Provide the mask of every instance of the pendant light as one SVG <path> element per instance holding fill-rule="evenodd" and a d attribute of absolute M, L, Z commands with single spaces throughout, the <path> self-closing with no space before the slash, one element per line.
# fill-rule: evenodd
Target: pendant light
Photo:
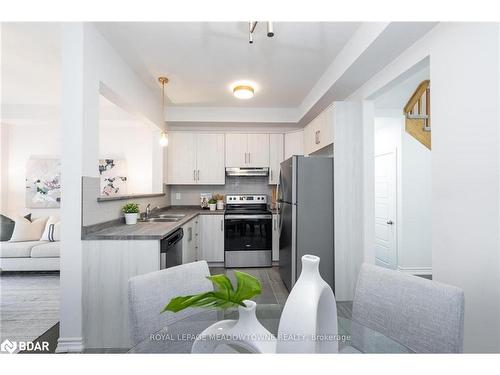
<path fill-rule="evenodd" d="M 162 86 L 162 114 L 164 117 L 165 101 L 165 86 L 169 81 L 167 77 L 160 76 L 158 79 Z M 159 141 L 160 146 L 165 147 L 168 145 L 168 137 L 166 131 L 162 131 Z"/>

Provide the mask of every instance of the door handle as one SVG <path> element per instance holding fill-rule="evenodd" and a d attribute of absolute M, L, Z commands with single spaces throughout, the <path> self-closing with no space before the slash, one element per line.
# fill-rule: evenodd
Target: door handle
<path fill-rule="evenodd" d="M 393 221 L 392 220 L 388 220 L 386 223 L 386 224 L 391 225 L 393 225 Z"/>

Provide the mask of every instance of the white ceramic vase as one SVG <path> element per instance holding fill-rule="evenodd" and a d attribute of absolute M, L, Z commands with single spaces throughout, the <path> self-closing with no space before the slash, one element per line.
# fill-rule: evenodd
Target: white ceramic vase
<path fill-rule="evenodd" d="M 258 320 L 256 316 L 256 304 L 254 301 L 244 300 L 246 307 L 241 306 L 238 308 L 239 316 L 239 320 L 225 320 L 217 322 L 206 329 L 197 337 L 192 347 L 191 353 L 213 353 L 217 352 L 219 347 L 224 346 L 228 346 L 239 351 L 243 350 L 254 353 L 275 353 L 276 349 L 276 339 Z"/>
<path fill-rule="evenodd" d="M 137 219 L 138 215 L 137 213 L 126 213 L 124 214 L 125 218 L 126 224 L 131 225 L 135 224 L 137 223 Z"/>
<path fill-rule="evenodd" d="M 217 207 L 216 203 L 212 204 L 209 204 L 209 210 L 211 211 L 215 211 L 216 209 L 216 205 Z"/>
<path fill-rule="evenodd" d="M 305 254 L 302 258 L 302 271 L 287 300 L 281 316 L 278 331 L 278 339 L 276 349 L 276 353 L 338 353 L 338 333 L 337 312 L 335 299 L 332 289 L 321 277 L 319 270 L 320 257 Z"/>

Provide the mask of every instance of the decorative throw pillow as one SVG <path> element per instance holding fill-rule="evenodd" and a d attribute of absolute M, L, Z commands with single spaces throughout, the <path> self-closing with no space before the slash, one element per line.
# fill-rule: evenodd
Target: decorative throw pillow
<path fill-rule="evenodd" d="M 15 225 L 14 230 L 11 237 L 9 241 L 11 242 L 34 241 L 38 241 L 43 233 L 47 219 L 47 217 L 34 219 L 32 222 L 23 217 L 15 218 Z"/>
<path fill-rule="evenodd" d="M 54 224 L 50 224 L 48 230 L 48 239 L 51 243 L 52 242 L 60 241 L 60 222 L 58 222 Z"/>
<path fill-rule="evenodd" d="M 50 241 L 49 234 L 49 226 L 57 223 L 61 221 L 60 220 L 58 216 L 50 216 L 47 221 L 45 227 L 44 231 L 40 239 L 42 241 Z"/>
<path fill-rule="evenodd" d="M 15 225 L 15 221 L 8 217 L 4 215 L 0 215 L 0 241 L 9 241 L 11 237 L 14 230 Z M 27 219 L 27 220 L 31 221 L 31 213 L 23 217 Z"/>

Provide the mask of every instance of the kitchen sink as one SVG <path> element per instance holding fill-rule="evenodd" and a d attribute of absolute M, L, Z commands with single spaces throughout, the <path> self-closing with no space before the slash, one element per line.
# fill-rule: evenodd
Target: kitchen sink
<path fill-rule="evenodd" d="M 153 218 L 144 219 L 141 221 L 148 222 L 176 222 L 182 220 L 182 217 L 151 217 Z"/>
<path fill-rule="evenodd" d="M 179 219 L 179 220 L 185 217 L 187 215 L 183 214 L 158 214 L 160 215 L 155 215 L 154 218 L 160 218 L 175 219 Z"/>

